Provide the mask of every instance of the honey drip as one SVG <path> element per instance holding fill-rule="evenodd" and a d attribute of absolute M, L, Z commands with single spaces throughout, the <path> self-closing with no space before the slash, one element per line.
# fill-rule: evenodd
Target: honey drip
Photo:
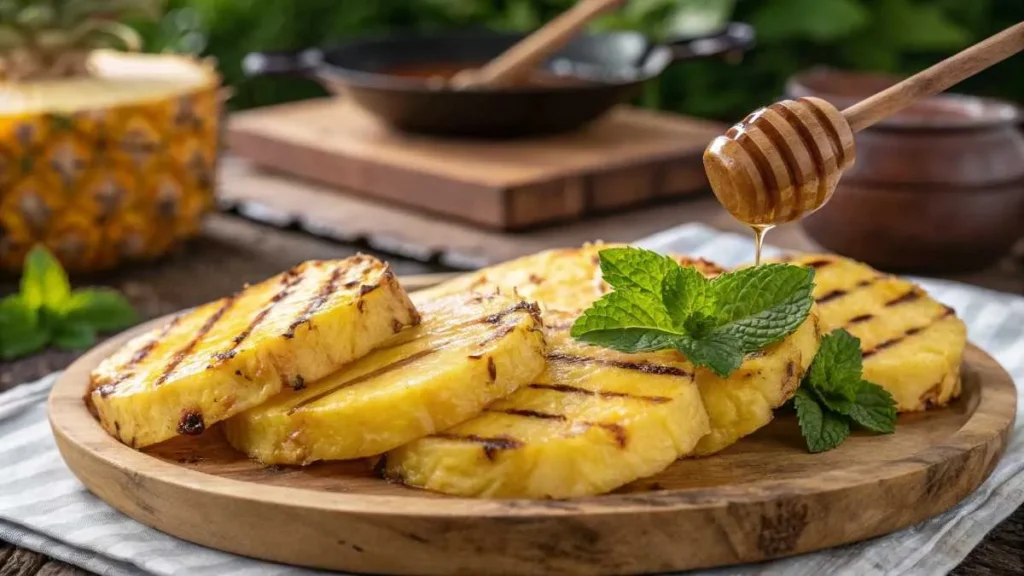
<path fill-rule="evenodd" d="M 755 266 L 760 265 L 764 238 L 766 233 L 771 229 L 774 228 L 774 225 L 750 225 L 754 232 L 755 242 Z"/>

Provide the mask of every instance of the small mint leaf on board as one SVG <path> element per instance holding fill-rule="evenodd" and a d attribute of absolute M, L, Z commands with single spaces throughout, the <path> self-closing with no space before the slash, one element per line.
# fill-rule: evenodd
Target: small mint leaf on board
<path fill-rule="evenodd" d="M 861 379 L 862 365 L 862 352 L 859 340 L 844 329 L 837 329 L 822 338 L 819 348 L 808 372 L 808 378 L 813 388 L 824 396 L 832 398 L 841 398 L 854 403 Z"/>
<path fill-rule="evenodd" d="M 820 397 L 823 403 L 829 408 L 848 417 L 856 424 L 872 432 L 887 434 L 894 432 L 897 416 L 896 403 L 890 393 L 880 386 L 865 380 L 859 380 L 855 388 L 856 400 L 850 401 L 842 398 L 834 399 L 826 397 Z"/>
<path fill-rule="evenodd" d="M 40 324 L 38 317 L 38 311 L 29 307 L 20 295 L 13 295 L 0 300 L 0 359 L 8 360 L 23 356 L 42 349 L 48 343 L 49 334 L 45 327 Z"/>
<path fill-rule="evenodd" d="M 96 342 L 96 330 L 91 326 L 84 323 L 64 322 L 55 329 L 52 339 L 54 345 L 62 349 L 69 350 L 82 350 L 90 347 Z"/>
<path fill-rule="evenodd" d="M 57 259 L 43 245 L 36 245 L 30 251 L 26 258 L 20 286 L 22 299 L 29 308 L 35 310 L 43 307 L 47 307 L 55 310 L 62 308 L 71 296 L 71 288 L 67 275 Z"/>
<path fill-rule="evenodd" d="M 807 319 L 813 302 L 812 296 L 814 274 L 813 269 L 787 264 L 767 264 L 725 273 L 711 281 L 719 325 L 715 332 L 726 333 L 736 340 L 744 353 L 755 352 L 782 339 L 794 331 Z"/>
<path fill-rule="evenodd" d="M 103 332 L 120 330 L 133 325 L 138 322 L 138 315 L 126 298 L 121 294 L 113 290 L 100 288 L 91 288 L 74 291 L 64 309 L 64 316 L 67 321 L 72 323 L 87 324 L 97 331 Z"/>
<path fill-rule="evenodd" d="M 815 396 L 803 388 L 798 388 L 794 397 L 794 403 L 800 428 L 808 449 L 812 453 L 819 453 L 833 449 L 843 442 L 850 434 L 850 428 L 848 420 L 843 416 L 834 412 L 819 404 Z"/>

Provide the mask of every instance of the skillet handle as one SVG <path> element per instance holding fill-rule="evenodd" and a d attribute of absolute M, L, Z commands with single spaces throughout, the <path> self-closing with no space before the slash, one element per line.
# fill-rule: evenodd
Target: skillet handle
<path fill-rule="evenodd" d="M 315 48 L 300 51 L 262 52 L 253 52 L 246 55 L 242 62 L 242 70 L 246 76 L 251 77 L 269 75 L 292 75 L 313 76 L 323 61 L 323 52 Z"/>
<path fill-rule="evenodd" d="M 713 35 L 669 41 L 668 45 L 672 52 L 673 62 L 710 58 L 726 55 L 741 54 L 749 50 L 754 46 L 756 35 L 753 27 L 748 24 L 739 22 L 731 22 L 723 32 Z"/>

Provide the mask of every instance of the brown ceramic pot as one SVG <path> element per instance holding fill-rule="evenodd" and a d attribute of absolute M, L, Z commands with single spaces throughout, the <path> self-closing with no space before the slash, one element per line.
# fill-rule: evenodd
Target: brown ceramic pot
<path fill-rule="evenodd" d="M 922 102 L 856 135 L 856 164 L 846 172 L 830 202 L 802 222 L 807 233 L 823 247 L 886 270 L 913 272 L 943 272 L 964 271 L 986 267 L 1007 253 L 1016 240 L 1024 236 L 1024 138 L 1018 128 L 1021 112 L 1014 105 L 1000 101 L 946 93 Z M 828 100 L 841 109 L 894 83 L 897 78 L 816 68 L 791 79 L 786 88 L 790 98 L 812 95 Z"/>

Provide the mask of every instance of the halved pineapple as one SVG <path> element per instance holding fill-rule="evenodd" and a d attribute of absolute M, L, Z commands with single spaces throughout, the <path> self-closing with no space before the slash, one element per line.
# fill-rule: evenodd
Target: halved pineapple
<path fill-rule="evenodd" d="M 696 380 L 709 415 L 711 430 L 698 444 L 694 453 L 700 455 L 713 454 L 767 424 L 772 419 L 772 412 L 791 398 L 817 350 L 820 336 L 816 315 L 813 311 L 811 317 L 793 334 L 762 352 L 748 357 L 738 371 L 724 380 L 709 370 L 697 369 Z M 567 312 L 560 321 L 552 320 L 546 312 L 544 321 L 549 327 L 569 328 L 577 315 L 611 288 L 602 280 L 598 257 L 600 250 L 621 245 L 595 243 L 575 249 L 550 250 L 484 269 L 414 294 L 414 301 L 442 294 L 472 290 L 514 292 L 524 297 L 536 299 L 543 310 Z M 681 255 L 670 255 L 681 265 L 694 267 L 710 278 L 716 276 L 723 270 L 714 263 Z"/>
<path fill-rule="evenodd" d="M 960 366 L 966 342 L 966 326 L 950 308 L 935 301 L 921 288 L 908 281 L 882 273 L 862 263 L 832 255 L 803 255 L 790 261 L 795 264 L 813 267 L 816 271 L 814 294 L 825 331 L 843 328 L 861 340 L 864 360 L 863 377 L 883 387 L 892 394 L 900 412 L 921 411 L 933 406 L 943 406 L 960 394 Z"/>
<path fill-rule="evenodd" d="M 184 313 L 162 327 L 130 341 L 93 371 L 88 398 L 106 431 L 133 447 L 144 447 L 181 434 L 198 434 L 211 424 L 255 406 L 288 387 L 299 388 L 326 375 L 390 339 L 405 327 L 419 323 L 418 313 L 386 264 L 370 256 L 359 255 L 340 261 L 311 261 L 231 296 Z"/>
<path fill-rule="evenodd" d="M 461 496 L 544 498 L 564 498 L 604 493 L 634 480 L 657 473 L 693 449 L 699 438 L 708 432 L 708 419 L 693 379 L 693 366 L 675 352 L 625 354 L 575 342 L 566 328 L 546 328 L 548 341 L 547 368 L 535 381 L 487 407 L 485 414 L 434 435 L 423 438 L 388 452 L 384 473 L 409 485 Z M 544 318 L 557 326 L 570 322 L 574 316 L 550 312 Z"/>
<path fill-rule="evenodd" d="M 351 459 L 381 454 L 402 444 L 455 425 L 480 413 L 487 404 L 532 381 L 544 369 L 544 339 L 537 307 L 520 300 L 501 295 L 477 296 L 460 295 L 422 303 L 418 307 L 424 319 L 419 326 L 403 332 L 395 341 L 298 392 L 287 392 L 226 422 L 225 431 L 231 445 L 266 464 L 306 464 L 319 460 Z"/>
<path fill-rule="evenodd" d="M 585 244 L 580 248 L 568 248 L 547 250 L 483 269 L 454 279 L 416 293 L 415 298 L 429 299 L 442 295 L 459 293 L 472 290 L 481 291 L 499 290 L 510 293 L 514 292 L 525 299 L 537 302 L 543 311 L 552 310 L 580 313 L 611 289 L 601 278 L 598 253 L 605 249 L 624 246 L 623 244 L 606 244 L 598 242 Z M 706 260 L 675 256 L 679 264 L 693 266 L 709 277 L 721 273 L 722 269 Z"/>

